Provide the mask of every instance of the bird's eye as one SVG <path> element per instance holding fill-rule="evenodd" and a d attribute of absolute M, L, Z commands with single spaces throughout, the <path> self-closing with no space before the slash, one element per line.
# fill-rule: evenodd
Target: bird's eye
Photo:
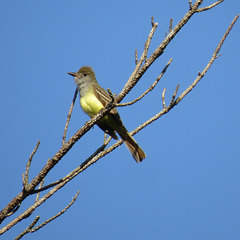
<path fill-rule="evenodd" d="M 84 72 L 83 76 L 87 76 L 86 72 L 85 74 Z"/>

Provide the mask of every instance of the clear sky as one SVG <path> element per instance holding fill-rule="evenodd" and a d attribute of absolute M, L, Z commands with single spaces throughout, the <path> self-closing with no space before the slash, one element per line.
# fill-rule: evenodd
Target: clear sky
<path fill-rule="evenodd" d="M 178 105 L 177 107 L 134 137 L 148 155 L 142 164 L 136 164 L 126 148 L 122 146 L 95 164 L 67 185 L 33 214 L 31 220 L 37 215 L 41 216 L 40 223 L 63 209 L 71 200 L 79 189 L 80 193 L 78 200 L 65 214 L 36 233 L 27 235 L 24 239 L 83 239 L 87 240 L 100 239 L 128 240 L 132 239 L 197 240 L 236 240 L 240 239 L 240 147 L 239 143 L 240 125 L 239 91 L 240 87 L 239 71 L 240 34 L 240 21 L 238 21 L 221 50 L 222 54 L 196 88 Z M 37 141 L 41 140 L 40 148 L 34 159 L 30 174 L 31 180 L 44 165 L 59 149 L 67 114 L 75 89 L 73 78 L 66 72 L 77 71 L 82 65 L 91 65 L 94 69 L 99 83 L 105 88 L 110 88 L 113 93 L 119 93 L 133 70 L 135 49 L 141 52 L 151 27 L 151 15 L 159 23 L 150 52 L 162 41 L 168 29 L 169 19 L 173 17 L 173 26 L 188 12 L 188 0 L 161 1 L 157 0 L 141 1 L 93 1 L 61 0 L 21 1 L 13 0 L 0 2 L 0 53 L 0 74 L 1 82 L 0 107 L 1 111 L 0 126 L 1 130 L 0 139 L 1 178 L 0 183 L 2 208 L 22 190 L 22 174 L 25 170 L 25 164 Z M 119 109 L 123 121 L 128 129 L 132 130 L 162 109 L 161 94 L 166 86 L 166 100 L 168 104 L 176 84 L 180 84 L 179 94 L 189 86 L 208 62 L 216 46 L 235 15 L 240 13 L 240 1 L 226 1 L 214 9 L 194 15 L 188 24 L 180 32 L 131 93 L 123 101 L 129 101 L 140 95 L 157 77 L 168 60 L 173 57 L 172 64 L 156 89 L 135 105 Z M 103 132 L 95 126 L 48 175 L 45 183 L 50 183 L 64 176 L 90 155 L 103 142 Z M 78 130 L 89 118 L 82 111 L 77 100 L 68 132 L 68 138 Z M 26 219 L 0 239 L 14 239 L 30 222 Z M 17 214 L 21 213 L 35 198 L 31 198 L 22 205 Z M 204 7 L 215 1 L 205 0 Z"/>

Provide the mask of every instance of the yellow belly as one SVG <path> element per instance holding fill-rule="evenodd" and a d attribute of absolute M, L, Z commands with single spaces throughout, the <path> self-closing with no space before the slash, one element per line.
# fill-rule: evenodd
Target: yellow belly
<path fill-rule="evenodd" d="M 100 109 L 104 107 L 100 101 L 96 98 L 94 94 L 90 93 L 88 94 L 84 95 L 86 96 L 80 98 L 80 103 L 83 110 L 86 113 L 92 118 L 93 117 L 100 111 Z"/>

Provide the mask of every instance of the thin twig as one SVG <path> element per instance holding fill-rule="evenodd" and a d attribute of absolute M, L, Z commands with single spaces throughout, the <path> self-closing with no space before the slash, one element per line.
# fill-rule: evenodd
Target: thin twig
<path fill-rule="evenodd" d="M 23 184 L 24 190 L 27 186 L 29 181 L 29 172 L 31 164 L 33 157 L 37 151 L 40 144 L 40 141 L 38 141 L 33 151 L 30 156 L 28 161 L 26 165 L 26 168 L 25 173 L 23 179 Z"/>
<path fill-rule="evenodd" d="M 161 73 L 154 82 L 144 93 L 134 100 L 130 102 L 117 104 L 117 107 L 119 107 L 131 105 L 142 99 L 146 94 L 153 90 L 164 74 L 171 63 L 172 61 L 172 57 L 168 62 L 164 68 Z"/>
<path fill-rule="evenodd" d="M 179 84 L 178 84 L 175 90 L 170 103 L 169 105 L 172 105 L 174 101 L 179 88 Z"/>
<path fill-rule="evenodd" d="M 38 189 L 41 189 L 43 187 L 45 178 L 44 177 L 40 184 Z M 38 201 L 40 196 L 40 192 L 38 192 L 36 196 L 35 202 L 37 202 Z"/>
<path fill-rule="evenodd" d="M 138 63 L 138 52 L 136 48 L 135 53 L 135 65 L 139 64 Z"/>
<path fill-rule="evenodd" d="M 189 8 L 191 11 L 192 7 L 192 0 L 189 0 Z"/>
<path fill-rule="evenodd" d="M 104 133 L 104 142 L 103 140 L 104 146 L 107 141 L 108 137 L 107 133 Z"/>
<path fill-rule="evenodd" d="M 31 194 L 38 193 L 44 191 L 57 185 L 65 181 L 66 181 L 67 178 L 64 177 L 64 178 L 58 180 L 52 183 L 38 189 L 32 191 Z M 94 157 L 99 153 L 105 149 L 105 148 L 108 144 L 110 142 L 111 138 L 107 138 L 109 139 L 104 140 L 104 143 L 89 157 L 87 157 L 89 158 L 83 162 L 85 162 L 89 161 L 89 159 L 92 159 Z"/>
<path fill-rule="evenodd" d="M 64 181 L 64 179 L 60 179 L 43 187 L 36 189 L 31 192 L 31 194 L 39 193 L 44 191 L 55 186 Z"/>
<path fill-rule="evenodd" d="M 151 24 L 153 28 L 155 23 L 154 22 L 154 17 L 152 15 L 151 20 Z"/>
<path fill-rule="evenodd" d="M 76 201 L 79 194 L 79 191 L 78 191 L 72 200 L 65 208 L 55 215 L 44 222 L 38 226 L 34 228 L 30 231 L 32 233 L 38 230 L 46 225 L 55 219 L 60 216 L 70 208 L 74 203 Z"/>
<path fill-rule="evenodd" d="M 119 95 L 117 96 L 116 101 L 117 103 L 121 103 L 120 102 L 127 93 L 136 85 L 137 81 L 133 80 L 136 78 L 136 74 L 137 74 L 140 68 L 144 61 L 144 60 L 147 61 L 146 58 L 149 47 L 153 36 L 155 32 L 158 25 L 158 23 L 154 23 L 154 20 L 152 16 L 151 21 L 152 28 L 145 43 L 143 52 L 133 72 L 129 78 L 123 89 Z"/>
<path fill-rule="evenodd" d="M 164 88 L 162 94 L 162 101 L 163 107 L 165 110 L 166 106 L 165 99 L 166 88 Z"/>
<path fill-rule="evenodd" d="M 158 25 L 158 23 L 154 23 L 153 15 L 151 19 L 152 28 L 148 37 L 147 42 L 146 40 L 145 45 L 142 57 L 140 57 L 146 61 L 147 57 L 147 55 L 151 41 L 155 31 L 156 31 L 156 29 Z"/>
<path fill-rule="evenodd" d="M 195 12 L 202 12 L 210 9 L 214 7 L 224 1 L 225 0 L 220 0 L 216 2 L 209 6 L 201 8 L 200 8 Z"/>
<path fill-rule="evenodd" d="M 111 100 L 110 104 L 114 104 L 116 101 L 115 97 L 111 90 L 108 88 L 107 89 L 108 93 L 111 99 Z"/>
<path fill-rule="evenodd" d="M 78 89 L 76 88 L 72 102 L 67 116 L 67 120 L 65 125 L 62 141 L 62 145 L 66 144 L 65 143 L 67 131 L 71 117 L 72 111 L 73 111 L 74 103 L 75 103 L 78 92 Z"/>
<path fill-rule="evenodd" d="M 202 72 L 201 72 L 195 80 L 180 96 L 174 101 L 173 105 L 177 105 L 183 98 L 184 97 L 192 90 L 203 77 L 209 69 L 215 60 L 218 56 L 220 50 L 223 44 L 231 30 L 239 17 L 239 15 L 236 15 L 235 17 L 228 28 L 218 45 L 215 50 L 209 62 Z"/>
<path fill-rule="evenodd" d="M 172 30 L 172 27 L 173 19 L 171 17 L 170 21 L 169 30 L 169 34 Z"/>
<path fill-rule="evenodd" d="M 40 218 L 40 216 L 36 216 L 32 223 L 20 234 L 14 239 L 17 240 L 18 240 L 22 238 L 22 237 L 30 232 L 31 232 L 31 230 L 36 224 L 39 220 Z"/>

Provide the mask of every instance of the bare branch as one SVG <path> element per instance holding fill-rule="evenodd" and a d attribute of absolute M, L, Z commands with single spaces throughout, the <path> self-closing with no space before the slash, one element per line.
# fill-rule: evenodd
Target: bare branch
<path fill-rule="evenodd" d="M 164 74 L 171 63 L 172 61 L 172 57 L 168 62 L 164 68 L 161 73 L 150 87 L 140 96 L 134 100 L 130 102 L 117 104 L 117 107 L 119 107 L 131 105 L 142 99 L 146 94 L 153 90 Z"/>
<path fill-rule="evenodd" d="M 38 141 L 36 145 L 36 146 L 31 154 L 27 163 L 26 168 L 24 180 L 24 185 L 27 185 L 28 184 L 29 176 L 29 171 L 33 157 L 37 151 L 40 144 L 40 141 Z"/>
<path fill-rule="evenodd" d="M 63 178 L 59 184 L 46 194 L 23 213 L 16 218 L 11 222 L 4 227 L 5 228 L 0 229 L 0 235 L 8 230 L 13 226 L 25 218 L 30 216 L 34 211 L 34 210 L 42 204 L 55 193 L 59 190 L 67 183 L 88 167 L 94 163 L 99 159 L 104 156 L 108 153 L 112 151 L 113 149 L 109 151 L 103 151 L 106 145 L 110 142 L 111 138 L 109 138 L 101 147 L 97 149 L 97 151 L 93 154 L 78 167 L 70 173 Z M 121 144 L 123 143 L 121 139 L 118 143 L 121 142 Z"/>
<path fill-rule="evenodd" d="M 38 226 L 34 228 L 33 228 L 36 224 L 40 218 L 40 216 L 37 216 L 34 220 L 29 226 L 30 227 L 26 228 L 17 238 L 14 239 L 21 239 L 25 234 L 26 236 L 26 234 L 31 232 L 32 233 L 38 230 L 52 221 L 61 215 L 69 209 L 73 204 L 76 200 L 79 194 L 79 190 L 72 200 L 65 208 L 55 215 L 44 222 Z"/>
<path fill-rule="evenodd" d="M 75 103 L 78 92 L 78 89 L 76 88 L 72 102 L 68 113 L 67 119 L 64 130 L 62 141 L 62 145 L 66 144 L 65 143 L 67 131 L 71 117 L 71 116 L 73 109 L 74 103 Z"/>
<path fill-rule="evenodd" d="M 14 239 L 17 240 L 18 240 L 22 238 L 22 237 L 30 232 L 31 232 L 31 230 L 36 224 L 39 220 L 40 218 L 40 216 L 36 216 L 36 217 L 33 221 L 29 226 L 30 227 L 28 227 L 20 234 Z"/>
<path fill-rule="evenodd" d="M 63 179 L 60 179 L 43 187 L 36 189 L 31 192 L 31 194 L 39 193 L 44 191 L 55 186 L 64 181 Z"/>
<path fill-rule="evenodd" d="M 28 184 L 29 180 L 29 172 L 31 164 L 33 157 L 37 151 L 40 144 L 40 141 L 38 141 L 32 153 L 31 154 L 27 163 L 26 166 L 25 174 L 23 174 L 23 188 L 25 189 Z"/>
<path fill-rule="evenodd" d="M 48 173 L 62 158 L 72 147 L 82 136 L 88 132 L 97 121 L 108 113 L 111 109 L 115 107 L 115 105 L 111 103 L 110 103 L 95 116 L 85 123 L 85 125 L 74 134 L 59 150 L 47 163 L 39 173 L 26 188 L 25 191 L 20 192 L 5 208 L 3 208 L 0 214 L 0 223 L 7 217 L 9 213 L 13 210 L 30 194 Z M 0 235 L 9 229 L 17 223 L 16 221 L 13 221 L 5 227 L 4 228 L 0 230 Z"/>
<path fill-rule="evenodd" d="M 39 190 L 40 189 L 43 187 L 45 178 L 43 178 L 39 186 Z M 37 202 L 38 201 L 40 196 L 40 192 L 38 192 L 36 198 L 35 202 Z"/>
<path fill-rule="evenodd" d="M 69 180 L 69 175 L 67 175 L 67 176 L 54 182 L 43 187 L 32 191 L 32 193 L 38 193 L 44 191 L 57 185 L 67 180 L 68 178 Z M 86 160 L 83 162 L 85 163 L 92 159 L 94 157 L 99 153 L 104 150 L 106 146 L 107 146 L 111 139 L 111 138 L 106 139 L 108 140 L 104 140 L 104 144 L 101 145 L 103 146 L 101 146 Z"/>
<path fill-rule="evenodd" d="M 167 113 L 181 101 L 197 84 L 204 76 L 213 63 L 217 56 L 223 44 L 231 30 L 237 20 L 239 16 L 240 15 L 236 15 L 232 22 L 225 33 L 217 47 L 214 52 L 210 60 L 204 69 L 200 74 L 188 88 L 174 101 L 172 105 L 169 104 L 169 105 L 147 121 L 140 126 L 139 127 L 140 130 L 144 128 L 151 123 L 156 120 L 163 115 Z"/>
<path fill-rule="evenodd" d="M 79 194 L 79 191 L 78 191 L 72 200 L 65 208 L 55 215 L 44 222 L 30 231 L 32 233 L 38 230 L 46 225 L 55 219 L 60 216 L 70 208 L 74 203 L 76 201 Z"/>
<path fill-rule="evenodd" d="M 172 105 L 174 101 L 179 88 L 179 84 L 178 84 L 175 90 L 170 103 L 169 105 Z"/>
<path fill-rule="evenodd" d="M 162 42 L 156 49 L 148 59 L 145 57 L 153 35 L 156 29 L 154 29 L 157 27 L 157 23 L 154 24 L 155 28 L 152 28 L 147 40 L 145 44 L 145 47 L 142 55 L 136 67 L 123 89 L 117 97 L 116 100 L 117 103 L 120 103 L 122 100 L 133 87 L 135 86 L 142 76 L 156 59 L 162 55 L 165 49 L 171 41 L 180 30 L 190 19 L 196 12 L 199 6 L 202 4 L 203 0 L 197 0 L 192 7 L 185 15 L 182 19 L 174 28 Z M 145 60 L 145 62 L 142 66 L 143 60 Z"/>
<path fill-rule="evenodd" d="M 25 218 L 30 216 L 34 211 L 34 210 L 42 204 L 55 193 L 60 189 L 67 183 L 81 172 L 91 165 L 103 156 L 107 154 L 107 152 L 103 155 L 98 154 L 102 152 L 106 145 L 110 142 L 111 138 L 109 138 L 101 147 L 97 149 L 94 154 L 93 154 L 77 168 L 67 175 L 62 179 L 58 181 L 60 183 L 56 186 L 39 200 L 33 204 L 33 205 L 7 225 L 4 228 L 0 229 L 0 235 L 8 230 L 13 226 Z M 45 187 L 39 190 L 43 191 Z M 95 161 L 90 161 L 93 160 Z M 36 192 L 38 191 L 37 189 Z"/>
<path fill-rule="evenodd" d="M 137 81 L 134 81 L 135 76 L 139 70 L 144 60 L 147 62 L 147 53 L 153 36 L 155 32 L 158 25 L 158 23 L 154 23 L 153 20 L 153 16 L 151 19 L 152 28 L 145 43 L 143 52 L 138 63 L 135 68 L 132 74 L 127 82 L 124 87 L 120 94 L 118 96 L 116 100 L 117 103 L 119 103 L 128 92 L 136 85 Z M 121 96 L 122 95 L 124 96 Z"/>
<path fill-rule="evenodd" d="M 196 11 L 199 12 L 200 12 L 208 10 L 214 7 L 224 1 L 225 0 L 220 0 L 216 2 L 209 6 L 202 8 L 200 8 Z"/>
<path fill-rule="evenodd" d="M 177 98 L 173 104 L 174 105 L 176 105 L 191 91 L 203 77 L 209 69 L 215 60 L 218 56 L 218 54 L 223 44 L 231 30 L 239 17 L 239 15 L 236 15 L 232 22 L 225 33 L 218 45 L 213 54 L 209 62 L 202 72 L 201 72 L 192 84 Z"/>
<path fill-rule="evenodd" d="M 150 44 L 155 31 L 156 31 L 156 29 L 158 25 L 158 23 L 154 23 L 153 15 L 151 19 L 152 28 L 148 37 L 147 42 L 146 40 L 145 45 L 142 57 L 140 58 L 143 59 L 146 61 L 147 57 L 147 53 L 149 49 Z"/>

